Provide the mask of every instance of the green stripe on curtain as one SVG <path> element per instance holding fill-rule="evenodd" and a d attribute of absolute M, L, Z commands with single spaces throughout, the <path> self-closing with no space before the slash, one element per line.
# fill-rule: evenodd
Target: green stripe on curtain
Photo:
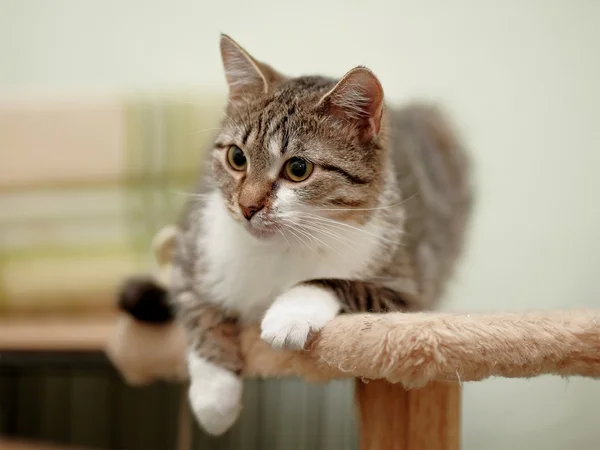
<path fill-rule="evenodd" d="M 214 133 L 200 130 L 215 130 L 220 120 L 221 99 L 208 96 L 169 95 L 126 98 L 122 101 L 123 140 L 121 144 L 122 166 L 112 175 L 108 174 L 103 178 L 68 180 L 32 180 L 26 184 L 4 187 L 0 190 L 0 314 L 19 311 L 80 310 L 85 308 L 89 298 L 95 297 L 93 308 L 115 302 L 111 294 L 119 281 L 133 271 L 146 270 L 152 262 L 150 245 L 153 235 L 166 224 L 173 223 L 187 198 L 184 194 L 193 186 L 202 159 L 202 155 Z M 67 277 L 75 267 L 77 276 L 88 288 Z M 32 287 L 28 272 L 36 277 L 37 288 Z M 51 153 L 53 144 L 50 139 L 47 144 Z M 85 148 L 71 150 L 85 153 Z M 43 160 L 31 164 L 44 164 Z"/>

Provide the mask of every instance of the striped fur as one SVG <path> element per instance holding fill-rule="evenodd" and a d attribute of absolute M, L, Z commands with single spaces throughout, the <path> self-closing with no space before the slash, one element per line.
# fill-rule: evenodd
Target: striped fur
<path fill-rule="evenodd" d="M 373 282 L 354 280 L 321 279 L 308 281 L 302 284 L 320 287 L 329 290 L 335 294 L 342 304 L 342 310 L 346 312 L 387 312 L 404 310 L 408 306 L 399 292 Z"/>

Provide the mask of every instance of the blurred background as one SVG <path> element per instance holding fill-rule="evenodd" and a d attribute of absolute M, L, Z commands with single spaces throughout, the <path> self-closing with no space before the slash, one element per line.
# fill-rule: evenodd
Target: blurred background
<path fill-rule="evenodd" d="M 0 0 L 0 318 L 81 313 L 101 314 L 113 306 L 115 286 L 124 275 L 148 267 L 150 238 L 159 228 L 173 220 L 195 173 L 201 149 L 220 119 L 226 91 L 218 48 L 219 32 L 227 32 L 258 58 L 289 74 L 321 73 L 338 77 L 355 65 L 366 64 L 380 77 L 390 104 L 421 98 L 442 102 L 450 110 L 470 147 L 475 166 L 477 203 L 467 252 L 445 304 L 447 309 L 476 311 L 600 307 L 600 176 L 600 2 L 595 0 L 403 1 L 306 0 L 286 3 L 269 0 L 239 1 Z M 25 435 L 106 448 L 170 448 L 177 392 L 170 386 L 128 389 L 110 368 L 81 366 L 75 358 L 62 363 L 14 359 L 0 363 L 0 433 Z M 493 380 L 464 386 L 463 449 L 599 449 L 600 383 L 587 380 L 544 377 L 533 380 Z M 326 389 L 291 381 L 253 383 L 248 394 L 249 411 L 232 435 L 206 445 L 210 448 L 261 448 L 335 449 L 355 447 L 351 387 L 339 382 Z"/>

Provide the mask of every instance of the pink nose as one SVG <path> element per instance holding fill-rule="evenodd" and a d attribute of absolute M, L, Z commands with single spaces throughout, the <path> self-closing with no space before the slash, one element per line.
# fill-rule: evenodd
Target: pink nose
<path fill-rule="evenodd" d="M 246 219 L 249 220 L 258 212 L 262 209 L 264 205 L 256 206 L 246 206 L 240 205 L 243 214 Z"/>

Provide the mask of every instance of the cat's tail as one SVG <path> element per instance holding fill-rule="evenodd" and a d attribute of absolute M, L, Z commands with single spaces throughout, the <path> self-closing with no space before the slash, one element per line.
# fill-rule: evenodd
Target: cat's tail
<path fill-rule="evenodd" d="M 118 305 L 119 309 L 128 314 L 137 320 L 142 322 L 159 324 L 171 321 L 174 317 L 173 309 L 169 302 L 169 295 L 167 289 L 159 284 L 153 276 L 149 275 L 140 275 L 138 276 L 133 276 L 125 280 L 118 292 Z"/>

